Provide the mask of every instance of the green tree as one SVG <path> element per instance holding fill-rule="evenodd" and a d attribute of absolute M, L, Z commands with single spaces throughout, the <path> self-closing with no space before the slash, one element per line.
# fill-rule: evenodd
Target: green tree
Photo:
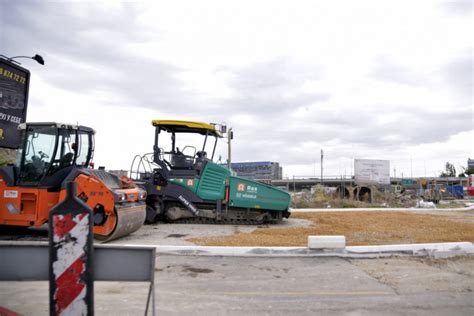
<path fill-rule="evenodd" d="M 473 166 L 469 167 L 465 167 L 461 166 L 461 170 L 459 174 L 458 173 L 458 177 L 466 177 L 472 174 L 474 174 L 474 168 Z"/>
<path fill-rule="evenodd" d="M 449 162 L 446 162 L 445 166 L 445 170 L 440 173 L 440 177 L 456 177 L 456 170 L 454 166 L 454 165 Z"/>
<path fill-rule="evenodd" d="M 465 168 L 464 173 L 465 175 L 469 175 L 474 174 L 474 167 L 469 167 L 471 168 Z"/>

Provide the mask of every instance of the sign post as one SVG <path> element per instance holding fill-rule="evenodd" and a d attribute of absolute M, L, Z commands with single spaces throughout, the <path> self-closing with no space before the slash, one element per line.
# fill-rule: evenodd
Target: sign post
<path fill-rule="evenodd" d="M 93 298 L 93 265 L 92 256 L 93 243 L 92 220 L 92 210 L 82 201 L 76 197 L 76 183 L 70 181 L 66 186 L 67 192 L 66 199 L 50 211 L 49 218 L 49 272 L 50 294 L 50 315 L 93 315 L 94 311 Z"/>

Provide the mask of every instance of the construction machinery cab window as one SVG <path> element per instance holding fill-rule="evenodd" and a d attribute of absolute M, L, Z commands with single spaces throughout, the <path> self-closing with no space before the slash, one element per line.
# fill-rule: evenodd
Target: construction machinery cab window
<path fill-rule="evenodd" d="M 215 141 L 210 140 L 206 134 L 184 132 L 166 131 L 165 135 L 169 137 L 163 137 L 160 146 L 161 159 L 165 161 L 170 168 L 174 169 L 192 169 L 197 159 L 212 159 L 215 143 Z"/>
<path fill-rule="evenodd" d="M 77 153 L 76 162 L 75 164 L 79 166 L 88 166 L 90 161 L 92 160 L 93 144 L 93 139 L 90 134 L 83 131 L 78 131 L 78 140 Z"/>
<path fill-rule="evenodd" d="M 28 128 L 25 132 L 26 134 L 24 146 L 18 153 L 17 166 L 20 168 L 20 178 L 25 182 L 37 182 L 45 175 L 52 161 L 56 140 L 56 130 L 46 126 L 44 127 Z"/>
<path fill-rule="evenodd" d="M 51 175 L 64 168 L 74 165 L 87 167 L 92 157 L 93 148 L 92 141 L 92 136 L 90 131 L 83 131 L 78 129 L 66 128 L 59 128 L 54 125 L 43 125 L 35 126 L 33 125 L 24 130 L 25 135 L 22 149 L 18 151 L 17 165 L 20 171 L 20 182 L 33 183 L 38 182 L 46 175 Z"/>
<path fill-rule="evenodd" d="M 72 165 L 74 159 L 75 153 L 75 131 L 67 130 L 63 130 L 59 129 L 58 132 L 58 149 L 56 152 L 55 158 L 53 162 L 54 168 L 51 170 L 54 171 L 59 168 L 63 168 Z"/>

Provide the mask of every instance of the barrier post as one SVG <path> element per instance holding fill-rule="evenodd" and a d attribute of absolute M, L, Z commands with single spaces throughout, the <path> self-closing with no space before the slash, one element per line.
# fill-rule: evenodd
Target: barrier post
<path fill-rule="evenodd" d="M 49 215 L 49 253 L 50 315 L 93 315 L 94 311 L 93 298 L 93 263 L 92 259 L 93 241 L 93 234 L 92 229 L 93 221 L 91 208 L 81 200 L 76 197 L 76 183 L 70 182 L 66 185 L 67 194 L 65 200 L 52 209 Z"/>

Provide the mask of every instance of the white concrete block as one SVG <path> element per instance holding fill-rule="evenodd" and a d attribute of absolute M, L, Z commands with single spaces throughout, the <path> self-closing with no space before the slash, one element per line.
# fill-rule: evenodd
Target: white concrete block
<path fill-rule="evenodd" d="M 308 248 L 311 249 L 344 249 L 346 245 L 346 241 L 345 236 L 308 236 Z"/>

